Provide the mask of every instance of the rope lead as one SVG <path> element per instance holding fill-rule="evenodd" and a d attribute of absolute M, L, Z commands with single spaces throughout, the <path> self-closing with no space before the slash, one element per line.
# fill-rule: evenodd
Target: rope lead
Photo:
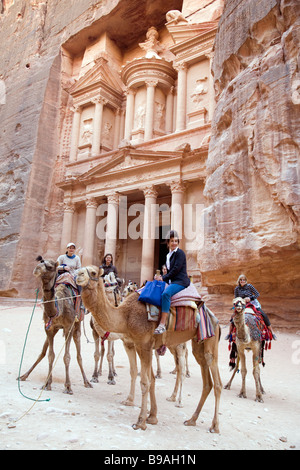
<path fill-rule="evenodd" d="M 29 332 L 33 318 L 33 317 L 37 303 L 39 291 L 39 289 L 36 289 L 36 296 L 34 304 L 33 309 L 28 327 L 22 352 L 20 364 L 19 368 L 18 381 L 18 389 L 21 395 L 25 398 L 32 401 L 37 402 L 49 402 L 51 398 L 41 400 L 28 397 L 22 392 L 20 385 L 21 370 L 23 362 L 24 355 L 28 337 Z"/>

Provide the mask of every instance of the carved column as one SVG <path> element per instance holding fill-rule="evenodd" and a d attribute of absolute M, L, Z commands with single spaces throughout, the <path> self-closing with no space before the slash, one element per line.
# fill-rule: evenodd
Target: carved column
<path fill-rule="evenodd" d="M 81 115 L 81 107 L 73 107 L 73 113 L 74 111 L 73 119 L 71 136 L 70 157 L 70 162 L 75 162 L 77 159 L 78 144 L 79 138 L 80 129 Z"/>
<path fill-rule="evenodd" d="M 173 113 L 174 99 L 173 95 L 174 87 L 171 87 L 168 93 L 166 100 L 166 129 L 165 129 L 168 134 L 173 132 Z"/>
<path fill-rule="evenodd" d="M 147 280 L 150 281 L 153 279 L 154 271 L 154 260 L 155 240 L 156 218 L 156 208 L 157 192 L 153 186 L 144 189 L 145 201 L 144 221 L 143 234 L 142 254 L 141 269 L 141 284 Z"/>
<path fill-rule="evenodd" d="M 135 92 L 135 91 L 129 88 L 127 91 L 126 111 L 125 120 L 125 128 L 124 139 L 129 140 L 131 139 L 131 135 L 133 123 L 134 112 Z"/>
<path fill-rule="evenodd" d="M 211 121 L 213 117 L 214 112 L 216 103 L 215 99 L 214 82 L 213 76 L 212 73 L 212 66 L 214 54 L 210 53 L 205 56 L 209 59 L 209 82 L 208 86 L 209 92 L 208 116 L 208 120 Z"/>
<path fill-rule="evenodd" d="M 92 156 L 94 156 L 99 155 L 100 151 L 101 137 L 102 124 L 103 112 L 104 105 L 107 103 L 103 98 L 99 97 L 97 99 L 93 100 L 94 105 L 95 103 L 94 122 L 93 128 L 92 147 Z"/>
<path fill-rule="evenodd" d="M 67 244 L 71 242 L 73 219 L 75 208 L 74 204 L 70 201 L 64 201 L 64 211 L 63 222 L 61 240 L 61 253 L 64 253 L 66 249 Z"/>
<path fill-rule="evenodd" d="M 178 71 L 177 99 L 177 103 L 176 126 L 176 132 L 180 131 L 185 130 L 186 126 L 186 116 L 187 82 L 187 67 L 186 63 L 182 62 L 175 67 Z"/>
<path fill-rule="evenodd" d="M 154 116 L 154 110 L 155 92 L 155 88 L 158 82 L 157 80 L 146 80 L 147 91 L 146 104 L 145 126 L 145 130 L 144 139 L 146 141 L 150 140 L 153 138 Z"/>
<path fill-rule="evenodd" d="M 119 107 L 115 112 L 115 118 L 114 135 L 114 139 L 113 148 L 115 149 L 117 148 L 120 141 L 120 137 L 121 119 L 121 110 Z"/>
<path fill-rule="evenodd" d="M 184 195 L 185 189 L 184 184 L 180 181 L 176 182 L 172 182 L 170 185 L 172 197 L 171 210 L 171 229 L 176 231 L 181 241 L 183 237 L 183 227 L 184 205 Z"/>
<path fill-rule="evenodd" d="M 98 205 L 97 201 L 92 197 L 86 198 L 86 214 L 85 225 L 84 238 L 83 261 L 83 265 L 85 266 L 93 264 L 94 254 L 94 247 L 96 231 L 96 212 Z"/>
<path fill-rule="evenodd" d="M 118 220 L 119 200 L 119 196 L 116 192 L 107 197 L 108 204 L 107 215 L 106 241 L 105 242 L 105 255 L 110 252 L 115 260 L 116 256 L 117 234 L 118 224 Z"/>

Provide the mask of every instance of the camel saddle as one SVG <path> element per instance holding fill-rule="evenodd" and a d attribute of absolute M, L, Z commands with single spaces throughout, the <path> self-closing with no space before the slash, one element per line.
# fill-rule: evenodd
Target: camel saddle
<path fill-rule="evenodd" d="M 267 327 L 260 312 L 256 309 L 254 305 L 250 303 L 248 303 L 245 308 L 244 312 L 245 318 L 245 323 L 248 327 L 250 331 L 252 338 L 255 340 L 261 341 L 261 359 L 260 361 L 263 366 L 265 366 L 264 357 L 264 350 L 271 349 L 271 342 L 273 338 L 271 331 Z M 234 369 L 236 362 L 237 355 L 236 338 L 236 328 L 234 327 L 232 332 L 229 338 L 229 347 L 230 355 L 229 368 Z"/>
<path fill-rule="evenodd" d="M 75 281 L 73 277 L 70 273 L 66 272 L 57 277 L 55 284 L 55 287 L 62 284 L 66 286 L 68 289 L 73 300 L 75 312 L 80 322 L 81 321 L 82 321 L 84 316 L 84 312 L 81 308 L 81 299 L 79 291 Z"/>

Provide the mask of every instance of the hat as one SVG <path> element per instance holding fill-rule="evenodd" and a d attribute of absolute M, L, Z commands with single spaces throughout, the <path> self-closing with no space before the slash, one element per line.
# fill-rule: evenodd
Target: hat
<path fill-rule="evenodd" d="M 76 249 L 76 245 L 73 243 L 69 243 L 67 246 L 68 249 L 69 247 L 74 246 Z"/>

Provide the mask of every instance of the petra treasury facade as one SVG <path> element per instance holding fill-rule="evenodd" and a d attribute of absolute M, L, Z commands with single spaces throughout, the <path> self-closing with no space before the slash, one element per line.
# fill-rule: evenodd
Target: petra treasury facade
<path fill-rule="evenodd" d="M 101 0 L 46 0 L 42 1 L 2 0 L 0 7 L 2 62 L 0 71 L 1 189 L 0 224 L 1 276 L 0 295 L 33 298 L 35 285 L 32 273 L 37 254 L 55 259 L 64 252 L 68 242 L 74 242 L 83 265 L 100 264 L 105 253 L 112 253 L 120 276 L 140 283 L 150 279 L 165 261 L 166 251 L 164 236 L 171 227 L 177 230 L 187 257 L 188 271 L 213 309 L 220 317 L 229 318 L 236 278 L 243 272 L 261 293 L 261 302 L 275 325 L 300 328 L 300 263 L 299 240 L 300 192 L 299 150 L 300 140 L 300 8 L 298 0 Z"/>

